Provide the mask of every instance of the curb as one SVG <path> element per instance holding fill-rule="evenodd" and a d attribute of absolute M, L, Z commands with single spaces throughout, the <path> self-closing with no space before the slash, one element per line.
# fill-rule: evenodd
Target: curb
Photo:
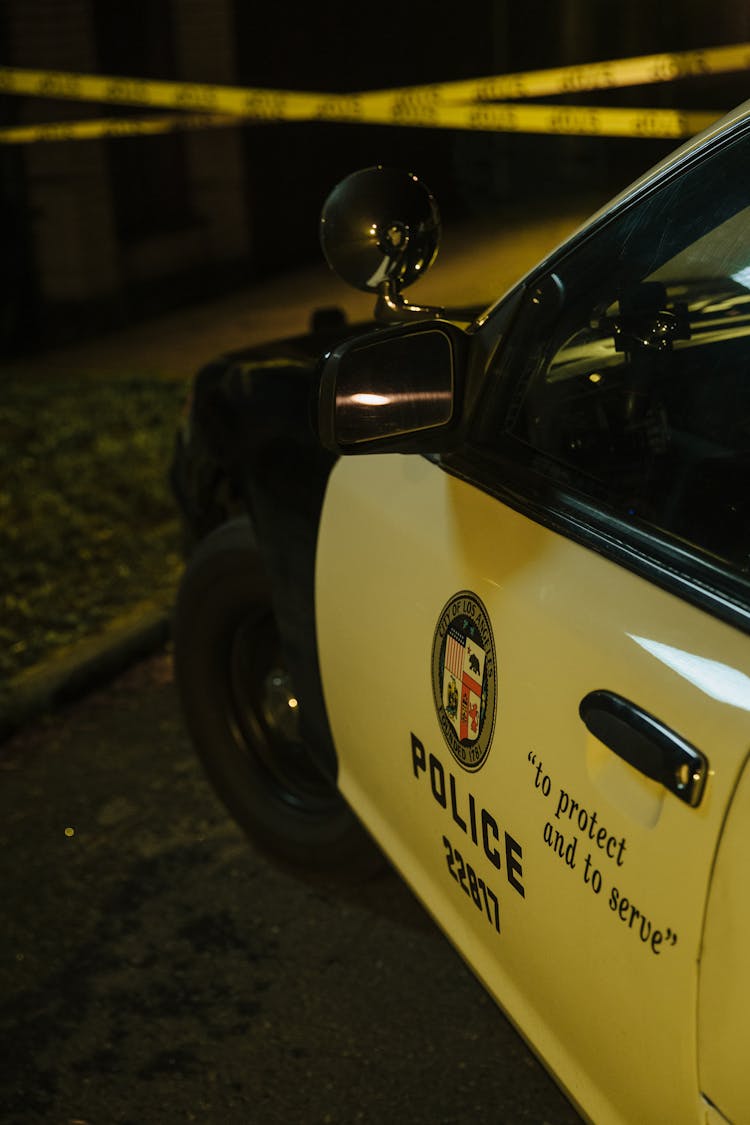
<path fill-rule="evenodd" d="M 0 743 L 16 732 L 23 725 L 63 704 L 71 701 L 108 682 L 134 662 L 154 652 L 166 643 L 170 634 L 171 609 L 164 605 L 147 601 L 108 623 L 101 633 L 83 639 L 50 655 L 39 664 L 24 671 L 10 681 L 0 694 Z"/>

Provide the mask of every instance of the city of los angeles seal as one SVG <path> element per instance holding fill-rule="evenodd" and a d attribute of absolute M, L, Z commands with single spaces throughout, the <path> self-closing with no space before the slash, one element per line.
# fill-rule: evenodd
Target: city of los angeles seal
<path fill-rule="evenodd" d="M 454 595 L 442 609 L 434 634 L 432 648 L 432 684 L 434 701 L 443 736 L 455 760 L 466 770 L 476 771 L 483 765 L 491 745 L 496 715 L 496 655 L 490 620 L 484 605 L 474 593 L 464 590 Z"/>

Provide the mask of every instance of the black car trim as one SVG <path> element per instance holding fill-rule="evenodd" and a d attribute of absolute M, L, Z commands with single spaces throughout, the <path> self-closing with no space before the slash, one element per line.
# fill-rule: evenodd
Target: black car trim
<path fill-rule="evenodd" d="M 438 465 L 449 474 L 463 480 L 552 531 L 562 535 L 629 570 L 743 632 L 750 634 L 750 577 L 745 581 L 673 542 L 628 524 L 524 470 L 508 460 L 466 448 L 459 453 L 439 459 Z"/>

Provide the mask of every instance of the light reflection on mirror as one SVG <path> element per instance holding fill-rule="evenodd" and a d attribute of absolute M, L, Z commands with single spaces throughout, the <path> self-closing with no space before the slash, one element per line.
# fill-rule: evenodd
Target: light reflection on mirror
<path fill-rule="evenodd" d="M 417 433 L 449 423 L 453 415 L 454 370 L 451 340 L 440 328 L 431 328 L 367 340 L 348 349 L 338 362 L 335 392 L 335 430 L 338 443 L 352 445 L 401 434 Z"/>
<path fill-rule="evenodd" d="M 365 393 L 363 392 L 354 394 L 350 396 L 351 401 L 358 404 L 376 406 L 386 405 L 392 401 L 391 396 L 382 395 L 371 393 Z"/>

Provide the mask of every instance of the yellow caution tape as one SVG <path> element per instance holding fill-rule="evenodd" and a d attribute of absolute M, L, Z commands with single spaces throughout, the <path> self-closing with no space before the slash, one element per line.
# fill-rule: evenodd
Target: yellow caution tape
<path fill-rule="evenodd" d="M 193 114 L 181 124 L 171 117 L 73 122 L 0 130 L 0 142 L 11 143 L 130 135 L 231 124 L 226 118 L 254 121 L 319 121 L 521 132 L 677 138 L 692 135 L 716 119 L 717 113 L 656 109 L 639 110 L 602 107 L 519 105 L 517 99 L 672 81 L 682 78 L 750 69 L 750 42 L 702 50 L 648 56 L 461 81 L 348 94 L 333 94 L 162 81 L 0 67 L 0 93 L 172 109 Z"/>
<path fill-rule="evenodd" d="M 367 92 L 364 96 L 384 110 L 403 104 L 422 102 L 513 100 L 671 82 L 675 80 L 750 69 L 750 42 L 713 48 L 668 54 L 659 54 L 497 76 Z"/>
<path fill-rule="evenodd" d="M 427 128 L 447 128 L 471 130 L 620 137 L 665 138 L 679 138 L 692 136 L 715 122 L 719 115 L 716 111 L 685 111 L 659 108 L 643 109 L 537 104 L 509 103 L 447 104 L 427 110 L 412 106 L 394 119 L 384 112 L 376 112 L 368 108 L 362 116 L 346 115 L 337 110 L 329 119 L 321 116 L 317 120 L 355 121 Z"/>
<path fill-rule="evenodd" d="M 0 92 L 50 98 L 166 108 L 196 112 L 220 113 L 256 120 L 308 120 L 315 117 L 316 106 L 328 96 L 315 93 L 176 82 L 76 74 L 54 71 L 34 71 L 0 66 Z"/>
<path fill-rule="evenodd" d="M 310 120 L 391 124 L 423 128 L 447 128 L 484 131 L 571 135 L 678 139 L 693 136 L 717 120 L 716 112 L 684 111 L 668 109 L 638 109 L 507 103 L 480 103 L 472 105 L 450 105 L 442 107 L 440 113 L 419 113 L 414 110 L 394 121 L 383 115 L 368 113 L 366 118 L 353 114 L 320 115 Z M 16 144 L 162 134 L 172 131 L 234 126 L 242 122 L 238 117 L 224 114 L 186 114 L 182 115 L 162 115 L 146 118 L 115 118 L 64 122 L 0 129 L 0 144 Z"/>
<path fill-rule="evenodd" d="M 140 135 L 157 135 L 180 130 L 192 130 L 221 126 L 237 126 L 237 117 L 225 115 L 187 114 L 171 114 L 142 118 L 122 118 L 90 119 L 78 121 L 64 121 L 31 126 L 22 126 L 0 129 L 0 144 L 26 144 L 41 141 L 86 140 L 108 137 L 120 137 Z"/>

